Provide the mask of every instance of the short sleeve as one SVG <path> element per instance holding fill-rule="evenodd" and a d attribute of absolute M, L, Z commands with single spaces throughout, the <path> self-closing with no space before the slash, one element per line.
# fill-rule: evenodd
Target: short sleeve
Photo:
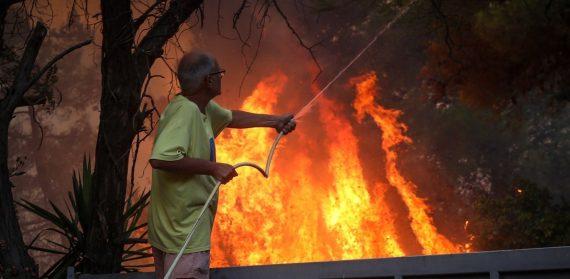
<path fill-rule="evenodd" d="M 211 124 L 214 137 L 217 137 L 222 131 L 225 128 L 231 123 L 232 119 L 232 111 L 224 108 L 219 105 L 213 101 L 210 101 L 209 108 L 209 116 L 211 119 Z"/>
<path fill-rule="evenodd" d="M 181 159 L 186 156 L 187 150 L 189 150 L 191 138 L 191 127 L 193 116 L 191 111 L 181 106 L 176 109 L 172 114 L 167 117 L 164 122 L 159 122 L 159 128 L 152 152 L 151 159 L 157 159 L 167 161 L 175 161 Z"/>

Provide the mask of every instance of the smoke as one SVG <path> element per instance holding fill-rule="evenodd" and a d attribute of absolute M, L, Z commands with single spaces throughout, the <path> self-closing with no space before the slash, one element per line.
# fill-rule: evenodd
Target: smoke
<path fill-rule="evenodd" d="M 437 107 L 425 100 L 419 86 L 418 74 L 425 60 L 426 42 L 434 37 L 429 31 L 431 20 L 424 13 L 430 8 L 421 3 L 395 24 L 329 90 L 325 98 L 302 118 L 296 131 L 283 141 L 276 154 L 273 174 L 269 181 L 248 170 L 240 171 L 240 179 L 222 187 L 213 248 L 214 264 L 219 266 L 249 264 L 397 256 L 405 254 L 456 252 L 468 240 L 463 226 L 468 210 L 465 190 L 469 185 L 494 187 L 498 182 L 491 177 L 501 177 L 511 169 L 497 164 L 482 165 L 479 150 L 500 157 L 509 156 L 509 137 L 501 134 L 498 125 L 479 120 L 473 112 L 460 106 Z M 213 53 L 225 71 L 222 95 L 215 100 L 229 109 L 240 109 L 279 114 L 296 112 L 308 102 L 375 34 L 394 15 L 394 11 L 378 18 L 370 17 L 357 4 L 340 12 L 323 12 L 317 16 L 315 10 L 295 6 L 292 1 L 282 4 L 291 24 L 309 45 L 321 42 L 315 49 L 322 72 L 282 19 L 273 10 L 265 23 L 258 53 L 256 45 L 262 30 L 255 23 L 261 15 L 254 15 L 250 44 L 244 46 L 232 29 L 232 19 L 239 3 L 223 3 L 218 12 L 218 1 L 205 1 L 205 15 L 203 28 L 194 18 L 188 23 L 194 27 L 181 32 L 166 49 L 167 59 L 154 64 L 148 90 L 161 112 L 179 88 L 171 71 L 184 51 L 199 49 Z M 26 174 L 14 179 L 16 197 L 44 203 L 49 199 L 61 203 L 70 187 L 72 169 L 78 169 L 84 153 L 93 154 L 96 139 L 100 90 L 99 48 L 93 45 L 67 57 L 59 65 L 57 86 L 62 93 L 62 102 L 54 111 L 42 110 L 38 113 L 45 139 L 38 150 L 40 130 L 24 110 L 14 120 L 10 141 L 12 161 L 24 157 Z M 264 162 L 268 147 L 276 133 L 270 129 L 251 131 L 226 131 L 216 140 L 220 150 L 218 161 L 232 163 L 243 161 Z M 526 134 L 533 137 L 514 147 L 515 155 L 530 161 L 543 155 L 556 156 L 545 145 L 555 145 L 562 151 L 567 144 L 552 144 L 552 139 L 564 138 L 568 131 L 562 120 L 553 120 L 546 131 L 538 117 L 533 117 Z M 70 30 L 64 27 L 65 7 L 58 7 L 50 38 L 55 52 L 71 41 L 78 41 L 90 35 L 100 36 L 97 30 L 80 28 Z M 387 127 L 372 117 L 379 107 L 399 112 L 398 123 L 407 126 L 406 136 L 410 139 L 384 149 L 381 143 L 389 137 Z M 372 99 L 366 110 L 353 105 L 357 92 L 348 79 L 373 71 L 377 74 Z M 148 190 L 150 186 L 150 167 L 148 163 L 153 141 L 152 136 L 141 144 L 134 176 L 137 187 Z M 27 240 L 47 224 L 32 226 L 33 218 L 22 212 Z M 399 189 L 386 170 L 387 163 L 407 182 Z M 551 167 L 551 173 L 535 175 L 536 179 L 555 181 L 557 168 Z M 249 19 L 244 16 L 237 26 L 247 35 Z M 527 165 L 514 164 L 522 172 L 539 172 Z M 255 56 L 255 60 L 239 91 L 247 66 Z M 422 236 L 421 225 L 427 225 L 432 236 Z M 535 147 L 538 141 L 545 144 L 537 152 L 524 152 Z M 441 244 L 444 248 L 433 248 L 429 241 Z M 420 205 L 421 211 L 411 205 L 410 200 Z M 261 99 L 271 104 L 259 105 Z M 537 111 L 528 110 L 529 117 Z"/>

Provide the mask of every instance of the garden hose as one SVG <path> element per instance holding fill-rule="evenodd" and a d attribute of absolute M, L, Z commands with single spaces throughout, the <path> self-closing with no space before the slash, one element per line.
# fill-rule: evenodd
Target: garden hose
<path fill-rule="evenodd" d="M 396 16 L 382 28 L 375 35 L 363 49 L 354 56 L 352 60 L 335 75 L 300 111 L 296 113 L 294 119 L 298 119 L 302 117 L 310 111 L 312 107 L 316 102 L 332 84 L 356 62 L 378 39 L 381 36 L 401 17 L 408 12 L 411 6 L 419 0 L 411 0 L 406 6 L 402 8 Z M 203 214 L 208 207 L 217 191 L 221 183 L 222 182 L 217 182 L 205 205 L 203 206 L 198 218 L 187 237 L 185 242 L 164 278 L 169 279 L 171 274 L 189 243 L 194 232 Z M 265 169 L 263 169 L 259 166 L 253 163 L 247 162 L 239 163 L 233 166 L 235 170 L 240 167 L 247 166 L 255 168 L 267 178 L 269 177 L 269 172 L 272 159 L 278 143 L 283 135 L 281 131 L 274 141 L 268 156 Z"/>
<path fill-rule="evenodd" d="M 209 206 L 214 197 L 218 190 L 221 185 L 221 181 L 218 181 L 215 186 L 201 210 L 196 221 L 187 236 L 185 241 L 173 262 L 170 266 L 164 278 L 169 279 L 183 253 L 188 246 L 195 231 L 204 213 Z M 274 154 L 277 146 L 280 140 L 284 134 L 280 132 L 274 141 L 272 145 L 266 162 L 265 169 L 254 163 L 248 162 L 243 162 L 233 165 L 233 170 L 243 167 L 247 166 L 252 167 L 259 171 L 265 178 L 269 178 L 269 173 L 272 160 Z"/>

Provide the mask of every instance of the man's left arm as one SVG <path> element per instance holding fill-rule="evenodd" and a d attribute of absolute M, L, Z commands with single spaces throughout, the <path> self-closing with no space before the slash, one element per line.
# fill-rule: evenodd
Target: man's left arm
<path fill-rule="evenodd" d="M 228 126 L 228 127 L 233 128 L 240 128 L 267 127 L 276 129 L 279 132 L 283 131 L 284 134 L 288 134 L 294 130 L 296 126 L 296 123 L 294 119 L 292 114 L 280 115 L 257 114 L 238 110 L 232 110 L 232 119 Z"/>

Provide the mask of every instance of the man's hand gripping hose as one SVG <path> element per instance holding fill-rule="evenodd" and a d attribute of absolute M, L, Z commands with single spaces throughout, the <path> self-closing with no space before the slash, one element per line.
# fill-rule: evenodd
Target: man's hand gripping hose
<path fill-rule="evenodd" d="M 209 196 L 206 202 L 202 208 L 197 219 L 186 238 L 184 243 L 173 262 L 169 268 L 164 278 L 169 279 L 177 264 L 184 252 L 188 246 L 195 231 L 204 213 L 209 206 L 213 198 L 217 192 L 222 182 L 218 181 Z M 280 132 L 274 141 L 272 145 L 266 162 L 265 169 L 254 163 L 248 162 L 243 162 L 233 165 L 233 168 L 236 169 L 246 166 L 252 167 L 256 169 L 266 178 L 268 178 L 271 164 L 274 153 L 278 144 L 284 133 Z"/>
<path fill-rule="evenodd" d="M 394 18 L 381 28 L 365 47 L 343 68 L 315 95 L 311 101 L 304 106 L 299 112 L 295 113 L 293 119 L 299 119 L 309 112 L 316 102 L 334 82 L 372 46 L 378 39 L 381 36 L 400 18 L 407 13 L 411 6 L 415 4 L 419 0 L 411 0 L 407 5 L 400 9 L 399 13 Z M 171 274 L 185 249 L 188 245 L 193 234 L 204 212 L 209 205 L 213 197 L 217 191 L 221 183 L 218 182 L 200 213 L 198 218 L 187 237 L 185 243 L 170 267 L 165 277 L 166 279 L 170 278 Z M 243 166 L 248 166 L 256 168 L 259 171 L 268 179 L 269 175 L 270 165 L 277 145 L 284 134 L 282 130 L 274 141 L 269 153 L 265 169 L 262 168 L 255 164 L 247 162 L 237 164 L 233 166 L 236 169 Z"/>

